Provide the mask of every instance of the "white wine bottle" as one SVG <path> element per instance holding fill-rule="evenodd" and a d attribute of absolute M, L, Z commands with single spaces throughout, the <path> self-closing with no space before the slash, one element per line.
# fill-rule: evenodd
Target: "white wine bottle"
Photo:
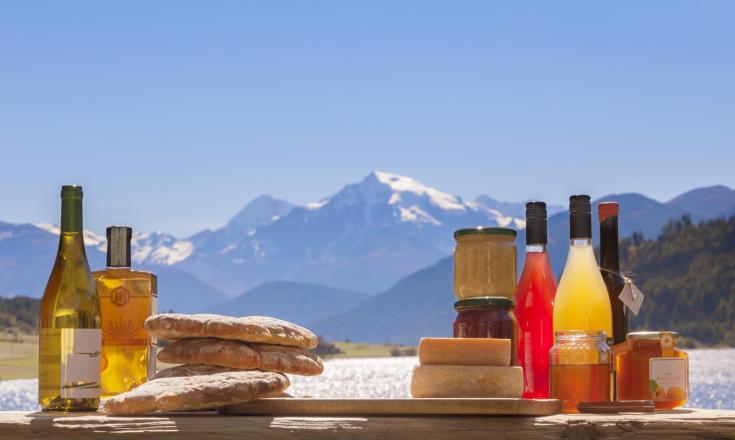
<path fill-rule="evenodd" d="M 83 192 L 81 186 L 63 186 L 61 191 L 62 209 L 59 247 L 54 265 L 41 302 L 39 322 L 39 403 L 43 411 L 95 411 L 99 408 L 100 386 L 100 368 L 101 336 L 100 303 L 87 259 L 83 239 L 82 202 Z"/>

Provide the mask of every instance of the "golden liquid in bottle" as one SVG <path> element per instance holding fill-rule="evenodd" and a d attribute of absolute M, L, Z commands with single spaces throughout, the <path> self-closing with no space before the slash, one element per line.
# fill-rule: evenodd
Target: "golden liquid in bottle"
<path fill-rule="evenodd" d="M 94 411 L 98 409 L 100 392 L 100 305 L 86 255 L 82 230 L 82 187 L 64 186 L 62 190 L 62 217 L 58 253 L 40 304 L 39 321 L 39 366 L 38 401 L 43 411 Z"/>
<path fill-rule="evenodd" d="M 155 340 L 149 337 L 142 326 L 147 317 L 156 312 L 156 276 L 151 273 L 132 270 L 128 268 L 109 268 L 94 273 L 100 298 L 102 323 L 102 360 L 101 371 L 102 397 L 109 397 L 132 389 L 150 379 L 155 373 Z"/>

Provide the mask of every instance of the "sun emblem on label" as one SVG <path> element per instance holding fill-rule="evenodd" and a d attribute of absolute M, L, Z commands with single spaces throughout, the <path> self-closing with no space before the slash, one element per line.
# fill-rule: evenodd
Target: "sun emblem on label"
<path fill-rule="evenodd" d="M 118 287 L 111 292 L 111 302 L 118 306 L 122 306 L 128 303 L 130 298 L 130 292 L 123 287 Z"/>

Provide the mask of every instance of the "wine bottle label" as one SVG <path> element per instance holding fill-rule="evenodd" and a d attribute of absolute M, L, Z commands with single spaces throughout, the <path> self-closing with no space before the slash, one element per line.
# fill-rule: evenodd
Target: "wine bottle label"
<path fill-rule="evenodd" d="M 674 357 L 649 358 L 649 382 L 652 400 L 686 400 L 688 392 L 688 360 L 684 358 Z"/>
<path fill-rule="evenodd" d="M 61 354 L 60 347 L 60 340 L 61 330 L 53 328 L 41 328 L 39 335 L 39 390 L 41 395 L 47 395 L 58 396 L 60 389 L 59 381 L 60 375 L 60 358 Z"/>
<path fill-rule="evenodd" d="M 101 334 L 100 329 L 60 329 L 60 336 L 61 348 L 60 353 L 61 357 L 60 374 L 61 398 L 100 398 L 100 374 Z"/>

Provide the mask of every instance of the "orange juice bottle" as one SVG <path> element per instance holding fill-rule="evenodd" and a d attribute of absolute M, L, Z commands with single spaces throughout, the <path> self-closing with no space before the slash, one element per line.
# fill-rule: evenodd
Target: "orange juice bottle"
<path fill-rule="evenodd" d="M 591 208 L 590 197 L 586 195 L 575 195 L 570 197 L 570 248 L 566 263 L 556 293 L 553 311 L 553 327 L 555 332 L 574 330 L 581 330 L 589 332 L 605 331 L 609 338 L 612 334 L 612 316 L 609 296 L 595 257 L 591 241 Z"/>

